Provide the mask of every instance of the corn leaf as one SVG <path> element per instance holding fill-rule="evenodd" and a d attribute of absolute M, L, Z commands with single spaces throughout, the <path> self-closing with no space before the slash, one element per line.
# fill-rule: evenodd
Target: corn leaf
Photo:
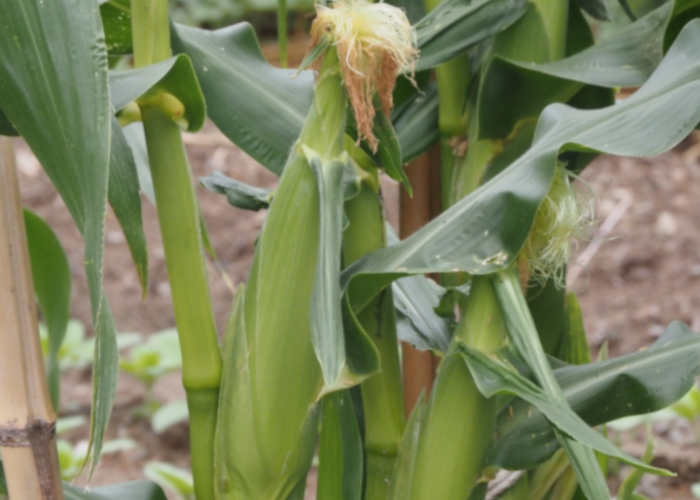
<path fill-rule="evenodd" d="M 434 309 L 440 304 L 440 297 L 436 291 L 439 286 L 424 276 L 418 275 L 399 279 L 392 284 L 395 308 L 397 315 L 397 334 L 402 341 L 407 342 L 419 350 L 429 350 L 440 353 L 447 352 L 454 328 L 454 321 L 436 314 Z"/>
<path fill-rule="evenodd" d="M 89 490 L 63 482 L 63 489 L 65 500 L 120 500 L 128 498 L 130 500 L 166 500 L 166 497 L 161 488 L 157 485 L 149 481 L 142 480 L 90 488 Z"/>
<path fill-rule="evenodd" d="M 627 416 L 650 413 L 664 408 L 686 395 L 700 371 L 700 335 L 694 333 L 681 322 L 672 322 L 665 333 L 648 349 L 605 361 L 576 366 L 569 366 L 553 370 L 554 374 L 570 406 L 588 425 L 595 426 Z M 500 437 L 491 448 L 487 461 L 488 465 L 514 469 L 530 468 L 547 460 L 559 447 L 551 426 L 543 414 L 522 401 L 512 404 L 513 418 L 508 415 L 499 426 Z"/>
<path fill-rule="evenodd" d="M 362 442 L 351 398 L 348 390 L 334 392 L 324 397 L 322 407 L 321 433 L 319 447 L 319 463 L 317 499 L 360 500 L 362 496 L 363 472 L 363 451 Z"/>
<path fill-rule="evenodd" d="M 377 157 L 379 165 L 384 168 L 387 175 L 394 180 L 401 183 L 411 197 L 412 195 L 412 189 L 408 178 L 405 172 L 400 143 L 396 132 L 389 118 L 380 110 L 376 114 L 373 130 L 379 142 L 378 146 Z"/>
<path fill-rule="evenodd" d="M 577 4 L 581 9 L 594 18 L 601 21 L 612 21 L 611 15 L 606 4 L 603 0 L 577 0 Z"/>
<path fill-rule="evenodd" d="M 134 122 L 124 127 L 122 130 L 123 135 L 132 153 L 134 160 L 140 188 L 145 197 L 155 206 L 156 205 L 154 188 L 150 170 L 150 166 L 144 130 L 142 122 Z"/>
<path fill-rule="evenodd" d="M 46 324 L 48 335 L 48 348 L 47 371 L 48 385 L 53 407 L 57 411 L 60 399 L 60 372 L 58 354 L 65 335 L 70 315 L 70 305 L 72 278 L 68 261 L 62 246 L 52 230 L 44 220 L 34 213 L 25 209 L 24 216 L 34 289 L 41 313 Z"/>
<path fill-rule="evenodd" d="M 514 394 L 537 406 L 556 427 L 567 435 L 586 446 L 616 458 L 643 471 L 666 476 L 674 475 L 666 470 L 650 466 L 622 451 L 578 417 L 567 405 L 553 398 L 542 389 L 518 374 L 510 370 L 506 365 L 494 360 L 477 350 L 472 349 L 462 344 L 460 349 L 479 389 L 486 398 L 499 394 Z"/>
<path fill-rule="evenodd" d="M 555 407 L 567 417 L 574 419 L 576 427 L 562 428 L 563 420 L 558 423 L 548 411 L 537 405 L 556 426 L 555 432 L 559 441 L 562 445 L 580 483 L 586 483 L 585 493 L 589 500 L 607 500 L 608 496 L 605 480 L 598 466 L 594 450 L 602 451 L 597 446 L 608 444 L 607 455 L 612 450 L 622 453 L 619 449 L 585 424 L 571 409 L 554 376 L 543 349 L 536 326 L 528 308 L 517 273 L 511 269 L 492 274 L 493 288 L 502 312 L 510 342 L 532 372 L 547 403 Z M 658 474 L 672 474 L 667 471 L 657 470 Z M 640 468 L 643 464 L 635 460 L 634 465 Z M 626 456 L 623 460 L 634 457 Z M 515 390 L 516 395 L 523 396 Z M 481 385 L 476 381 L 481 391 Z"/>
<path fill-rule="evenodd" d="M 179 55 L 149 66 L 125 71 L 111 71 L 109 76 L 111 97 L 113 108 L 118 112 L 131 102 L 143 98 L 151 97 L 161 92 L 166 92 L 175 96 L 185 106 L 184 117 L 187 123 L 186 129 L 191 132 L 196 132 L 203 126 L 206 115 L 206 106 L 190 59 L 185 55 Z"/>
<path fill-rule="evenodd" d="M 174 52 L 187 54 L 191 58 L 207 103 L 208 115 L 225 135 L 266 168 L 279 175 L 282 171 L 293 143 L 299 135 L 312 100 L 313 90 L 313 77 L 311 71 L 305 71 L 293 78 L 296 71 L 273 68 L 264 58 L 252 27 L 247 23 L 241 23 L 216 31 L 208 31 L 176 25 L 171 34 Z"/>
<path fill-rule="evenodd" d="M 527 1 L 521 0 L 446 0 L 416 24 L 418 48 L 421 52 L 415 70 L 428 69 L 451 59 L 475 45 L 508 27 L 523 15 L 527 7 Z"/>
<path fill-rule="evenodd" d="M 226 195 L 229 204 L 235 207 L 248 210 L 257 211 L 268 208 L 272 198 L 271 190 L 252 186 L 231 178 L 215 170 L 210 176 L 200 178 L 200 183 L 209 190 L 215 193 Z"/>
<path fill-rule="evenodd" d="M 579 110 L 560 104 L 549 105 L 540 117 L 533 146 L 507 168 L 471 194 L 458 202 L 415 233 L 398 244 L 372 253 L 349 266 L 341 273 L 341 283 L 354 310 L 361 310 L 382 288 L 400 277 L 416 274 L 463 271 L 472 274 L 486 274 L 508 267 L 517 256 L 528 234 L 537 209 L 550 187 L 558 154 L 565 151 L 603 152 L 620 155 L 649 156 L 668 150 L 684 138 L 700 120 L 700 54 L 694 48 L 700 41 L 700 20 L 694 20 L 686 26 L 651 78 L 631 97 L 615 105 L 595 110 Z"/>
<path fill-rule="evenodd" d="M 4 27 L 0 32 L 0 107 L 34 152 L 65 202 L 85 241 L 84 259 L 88 283 L 93 323 L 97 336 L 91 431 L 92 457 L 99 457 L 102 439 L 110 415 L 118 371 L 114 325 L 102 289 L 103 241 L 106 210 L 110 145 L 110 110 L 106 51 L 103 32 L 97 3 L 72 0 L 57 2 L 18 2 L 2 0 L 0 6 L 3 16 Z"/>
<path fill-rule="evenodd" d="M 143 227 L 139 180 L 133 154 L 116 119 L 112 116 L 110 159 L 108 189 L 108 200 L 121 227 L 126 239 L 133 260 L 135 264 L 144 296 L 146 292 L 148 281 L 148 259 L 146 239 Z"/>
<path fill-rule="evenodd" d="M 10 122 L 6 115 L 0 109 L 0 135 L 11 136 L 18 136 L 19 134 L 14 127 Z"/>
<path fill-rule="evenodd" d="M 556 432 L 557 439 L 566 453 L 566 455 L 575 473 L 582 490 L 588 500 L 609 500 L 610 494 L 605 480 L 596 457 L 591 448 L 569 437 L 557 429 Z"/>
<path fill-rule="evenodd" d="M 406 163 L 429 149 L 439 139 L 438 116 L 438 100 L 436 83 L 432 82 L 426 88 L 424 92 L 416 92 L 405 102 L 394 110 L 392 114 L 392 119 L 402 155 L 402 161 Z"/>
<path fill-rule="evenodd" d="M 113 0 L 109 1 L 99 0 L 100 6 L 100 12 L 105 34 L 105 42 L 107 50 L 110 55 L 127 55 L 133 52 L 132 39 L 130 4 L 130 0 Z"/>
<path fill-rule="evenodd" d="M 537 64 L 496 57 L 490 61 L 481 80 L 477 110 L 479 139 L 500 139 L 508 136 L 518 121 L 537 115 L 548 103 L 569 101 L 585 84 L 603 87 L 638 86 L 644 83 L 658 65 L 663 55 L 661 42 L 672 7 L 671 2 L 660 7 L 643 18 L 621 29 L 614 35 L 584 50 L 559 61 Z M 492 113 L 495 105 L 502 112 Z"/>

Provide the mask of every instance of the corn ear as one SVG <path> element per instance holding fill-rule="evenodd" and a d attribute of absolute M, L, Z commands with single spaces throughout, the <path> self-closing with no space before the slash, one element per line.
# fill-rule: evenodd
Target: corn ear
<path fill-rule="evenodd" d="M 448 353 L 440 365 L 437 378 L 426 411 L 419 439 L 411 499 L 422 500 L 437 498 L 444 500 L 462 500 L 468 497 L 482 473 L 485 456 L 493 438 L 497 407 L 495 398 L 485 399 L 479 391 L 462 357 L 458 354 Z M 505 339 L 505 328 L 498 304 L 488 277 L 473 277 L 471 293 L 463 310 L 463 315 L 457 328 L 453 342 L 463 342 L 488 354 L 496 350 Z"/>
<path fill-rule="evenodd" d="M 256 253 L 245 293 L 229 326 L 218 429 L 216 487 L 218 500 L 285 500 L 298 496 L 310 466 L 317 440 L 319 412 L 318 400 L 323 386 L 323 377 L 311 342 L 309 313 L 318 251 L 320 218 L 318 189 L 314 174 L 301 150 L 303 144 L 324 157 L 338 157 L 343 149 L 346 99 L 334 49 L 329 47 L 319 75 L 313 104 L 299 140 L 291 152 L 257 246 Z"/>

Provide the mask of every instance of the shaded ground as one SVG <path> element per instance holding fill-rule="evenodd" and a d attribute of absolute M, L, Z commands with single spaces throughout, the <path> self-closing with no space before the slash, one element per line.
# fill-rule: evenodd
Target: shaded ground
<path fill-rule="evenodd" d="M 589 339 L 595 348 L 608 340 L 613 356 L 630 352 L 652 343 L 671 320 L 681 319 L 700 332 L 700 190 L 700 149 L 691 139 L 672 152 L 650 159 L 600 157 L 582 175 L 600 196 L 600 224 L 591 239 L 601 243 L 596 252 L 584 241 L 579 251 L 593 256 L 583 268 L 572 267 L 571 273 L 579 273 L 572 284 L 582 304 Z M 149 284 L 145 300 L 141 299 L 140 287 L 122 235 L 113 215 L 108 218 L 106 238 L 105 284 L 119 331 L 155 332 L 175 325 L 156 215 L 152 205 L 144 201 L 144 222 L 149 245 Z M 159 436 L 153 433 L 148 422 L 133 415 L 133 409 L 144 401 L 144 388 L 130 376 L 121 374 L 109 437 L 129 437 L 140 443 L 140 448 L 105 457 L 93 478 L 96 485 L 142 477 L 142 465 L 151 460 L 166 461 L 182 467 L 189 465 L 185 424 L 179 424 Z M 72 316 L 89 325 L 89 310 L 80 238 L 68 212 L 28 148 L 18 140 L 17 153 L 23 202 L 44 217 L 56 231 L 69 256 L 74 280 Z M 254 245 L 266 214 L 247 212 L 230 207 L 223 198 L 197 186 L 197 193 L 220 263 L 234 285 L 246 279 Z M 644 493 L 655 499 L 690 499 L 689 485 L 700 479 L 700 449 L 688 424 L 677 420 L 656 424 L 657 463 L 680 472 L 678 479 L 645 478 Z M 184 136 L 195 176 L 203 176 L 217 170 L 252 185 L 273 187 L 277 179 L 244 154 L 209 124 L 201 134 Z M 63 377 L 62 415 L 89 414 L 90 372 L 71 370 Z M 217 324 L 222 328 L 232 300 L 231 287 L 212 265 L 210 282 Z M 163 402 L 185 398 L 177 374 L 171 374 L 157 383 L 156 396 Z M 388 180 L 383 187 L 391 220 L 396 223 L 398 187 Z M 641 454 L 643 434 L 631 433 L 620 437 L 626 449 Z M 85 426 L 65 436 L 75 442 L 86 437 Z"/>

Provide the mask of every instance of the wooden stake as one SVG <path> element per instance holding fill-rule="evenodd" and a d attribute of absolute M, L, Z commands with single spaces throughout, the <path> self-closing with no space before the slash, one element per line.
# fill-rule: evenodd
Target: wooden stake
<path fill-rule="evenodd" d="M 14 500 L 63 500 L 55 438 L 55 416 L 49 396 L 37 324 L 37 313 L 31 276 L 24 222 L 20 201 L 18 182 L 11 139 L 0 137 L 0 399 L 0 449 L 10 497 Z"/>
<path fill-rule="evenodd" d="M 422 227 L 441 211 L 439 164 L 440 166 L 439 148 L 435 148 L 416 159 L 405 169 L 413 189 L 413 198 L 409 197 L 405 190 L 401 187 L 400 196 L 400 238 L 405 238 Z M 404 400 L 408 418 L 421 392 L 426 390 L 426 400 L 432 388 L 438 361 L 431 353 L 417 350 L 407 343 L 402 343 L 402 352 Z"/>

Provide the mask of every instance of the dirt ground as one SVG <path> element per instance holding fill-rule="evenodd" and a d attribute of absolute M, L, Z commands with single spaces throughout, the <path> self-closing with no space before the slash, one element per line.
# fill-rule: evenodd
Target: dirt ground
<path fill-rule="evenodd" d="M 607 340 L 613 355 L 628 353 L 654 342 L 669 322 L 679 318 L 700 332 L 700 219 L 700 136 L 698 142 L 689 139 L 671 152 L 648 160 L 600 156 L 581 176 L 599 196 L 599 223 L 588 240 L 581 243 L 578 256 L 588 261 L 583 266 L 571 266 L 569 282 L 581 301 L 589 340 L 595 349 Z M 112 214 L 108 219 L 106 235 L 105 286 L 119 331 L 149 334 L 175 325 L 156 213 L 144 198 L 144 223 L 149 246 L 149 283 L 146 298 L 142 301 L 139 283 L 122 234 Z M 144 463 L 157 460 L 188 468 L 187 430 L 184 423 L 171 428 L 161 435 L 152 433 L 149 422 L 134 415 L 133 409 L 144 401 L 144 388 L 130 376 L 121 374 L 108 438 L 127 437 L 139 442 L 139 448 L 104 457 L 93 478 L 94 485 L 141 478 Z M 26 145 L 18 140 L 16 146 L 23 203 L 46 219 L 56 232 L 68 254 L 74 279 L 71 315 L 89 326 L 89 311 L 80 237 L 64 205 Z M 224 198 L 198 186 L 197 193 L 211 238 L 222 267 L 234 284 L 245 281 L 252 259 L 253 247 L 266 213 L 253 213 L 230 207 Z M 644 478 L 642 492 L 654 499 L 691 499 L 689 486 L 700 479 L 700 448 L 689 425 L 679 419 L 654 424 L 657 443 L 655 464 L 667 466 L 680 474 L 675 479 Z M 251 185 L 273 187 L 277 179 L 227 140 L 213 125 L 209 124 L 197 135 L 185 134 L 185 143 L 196 178 L 217 170 Z M 90 370 L 69 370 L 63 378 L 61 414 L 89 416 Z M 211 266 L 210 281 L 217 325 L 224 326 L 233 294 L 220 272 Z M 155 389 L 156 397 L 164 402 L 185 398 L 177 373 L 160 380 Z M 391 222 L 397 224 L 398 186 L 385 179 L 384 192 Z M 633 432 L 618 436 L 624 448 L 636 453 L 642 452 L 643 434 Z M 87 425 L 64 436 L 75 443 L 87 436 Z M 307 498 L 313 498 L 313 484 Z"/>

